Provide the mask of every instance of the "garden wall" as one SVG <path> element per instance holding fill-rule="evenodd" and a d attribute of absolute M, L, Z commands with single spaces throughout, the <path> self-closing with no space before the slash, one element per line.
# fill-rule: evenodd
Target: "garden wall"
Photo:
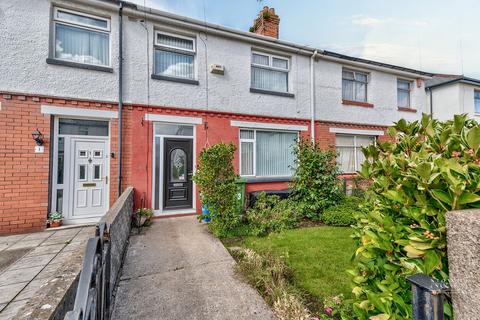
<path fill-rule="evenodd" d="M 454 316 L 456 320 L 464 320 L 479 319 L 480 311 L 480 239 L 480 209 L 472 209 L 470 210 L 453 211 L 446 214 L 447 239 L 449 270 L 449 280 L 452 290 L 453 306 Z"/>

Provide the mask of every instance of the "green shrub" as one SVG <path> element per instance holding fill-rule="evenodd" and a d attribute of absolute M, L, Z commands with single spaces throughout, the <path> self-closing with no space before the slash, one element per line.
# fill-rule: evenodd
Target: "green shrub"
<path fill-rule="evenodd" d="M 355 224 L 356 220 L 354 216 L 355 213 L 360 210 L 359 206 L 362 201 L 360 198 L 355 197 L 346 197 L 343 201 L 336 205 L 330 207 L 325 210 L 322 214 L 321 219 L 325 224 L 335 226 L 350 226 Z"/>
<path fill-rule="evenodd" d="M 280 200 L 279 196 L 268 196 L 263 192 L 262 192 L 255 203 L 254 207 L 247 210 L 246 215 L 246 221 L 248 230 L 247 234 L 257 236 L 292 228 L 296 226 L 298 221 L 298 215 L 295 209 L 295 204 L 289 199 Z"/>
<path fill-rule="evenodd" d="M 237 211 L 237 201 L 236 199 L 237 191 L 235 182 L 238 176 L 234 173 L 233 163 L 234 155 L 236 148 L 232 143 L 228 144 L 220 143 L 209 147 L 202 150 L 198 160 L 198 167 L 193 179 L 199 188 L 202 205 L 206 205 L 209 209 L 212 220 L 209 225 L 210 230 L 217 236 L 223 236 L 228 235 L 230 231 L 234 229 L 239 225 L 240 217 Z"/>
<path fill-rule="evenodd" d="M 466 120 L 466 116 L 455 116 L 454 120 L 443 122 L 432 120 L 428 115 L 423 115 L 422 120 L 409 123 L 401 119 L 388 133 L 397 141 L 381 143 L 367 147 L 363 152 L 368 160 L 363 163 L 361 174 L 366 178 L 372 179 L 373 183 L 367 196 L 369 199 L 366 211 L 360 211 L 356 214 L 357 222 L 355 236 L 357 247 L 354 260 L 355 267 L 349 271 L 356 286 L 353 291 L 356 297 L 353 310 L 362 319 L 408 319 L 412 318 L 411 293 L 410 284 L 405 280 L 406 276 L 417 273 L 423 273 L 440 280 L 448 280 L 445 216 L 446 211 L 480 207 L 480 128 L 475 120 Z M 447 318 L 451 316 L 451 305 L 447 300 L 445 307 Z"/>
<path fill-rule="evenodd" d="M 297 203 L 298 209 L 301 215 L 311 219 L 319 219 L 320 215 L 324 209 L 336 204 L 342 199 L 341 186 L 338 176 L 339 172 L 335 159 L 336 153 L 332 150 L 322 150 L 318 142 L 313 143 L 309 138 L 302 138 L 295 147 L 294 152 L 296 157 L 295 164 L 295 172 L 293 178 L 292 187 L 294 191 L 294 198 Z"/>

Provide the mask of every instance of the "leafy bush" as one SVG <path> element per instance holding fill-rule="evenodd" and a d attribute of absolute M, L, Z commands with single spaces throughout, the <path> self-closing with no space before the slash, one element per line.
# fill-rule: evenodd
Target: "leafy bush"
<path fill-rule="evenodd" d="M 337 205 L 332 206 L 326 209 L 322 214 L 321 219 L 325 224 L 335 226 L 350 226 L 355 224 L 356 220 L 354 216 L 355 213 L 360 210 L 359 206 L 362 201 L 360 198 L 355 197 L 345 197 L 345 199 Z"/>
<path fill-rule="evenodd" d="M 132 222 L 133 226 L 137 228 L 138 233 L 140 233 L 143 227 L 147 227 L 151 225 L 152 224 L 153 210 L 148 208 L 138 208 L 134 213 L 132 216 Z"/>
<path fill-rule="evenodd" d="M 237 191 L 235 181 L 238 177 L 234 172 L 233 164 L 234 154 L 236 148 L 232 143 L 228 144 L 220 143 L 209 147 L 202 150 L 198 160 L 198 167 L 193 179 L 199 188 L 202 204 L 207 206 L 210 212 L 211 221 L 209 225 L 210 230 L 217 236 L 225 236 L 232 230 L 237 227 L 240 221 L 240 217 L 237 211 L 236 200 Z"/>
<path fill-rule="evenodd" d="M 295 227 L 298 221 L 298 215 L 295 209 L 295 204 L 289 199 L 280 200 L 279 196 L 268 196 L 263 192 L 262 192 L 255 203 L 254 207 L 247 210 L 246 215 L 246 222 L 248 225 L 248 234 L 256 236 L 262 235 Z"/>
<path fill-rule="evenodd" d="M 389 130 L 389 135 L 397 141 L 368 146 L 364 151 L 367 160 L 362 167 L 361 175 L 374 181 L 369 196 L 368 210 L 356 213 L 357 223 L 354 235 L 357 247 L 354 260 L 355 268 L 349 271 L 356 286 L 353 290 L 356 298 L 353 309 L 360 319 L 410 319 L 412 315 L 410 284 L 405 280 L 405 276 L 417 273 L 423 273 L 440 280 L 448 280 L 445 216 L 446 211 L 480 207 L 480 128 L 476 121 L 468 119 L 463 115 L 446 122 L 439 122 L 424 114 L 422 120 L 409 123 L 402 119 Z M 447 318 L 451 316 L 451 305 L 446 301 L 445 308 Z"/>
<path fill-rule="evenodd" d="M 339 170 L 335 160 L 336 153 L 332 150 L 322 150 L 318 142 L 312 142 L 307 138 L 302 138 L 295 147 L 294 152 L 296 157 L 295 164 L 295 171 L 293 179 L 292 186 L 299 211 L 302 215 L 311 219 L 319 219 L 321 212 L 329 206 L 337 204 L 342 198 L 340 181 L 338 179 Z"/>

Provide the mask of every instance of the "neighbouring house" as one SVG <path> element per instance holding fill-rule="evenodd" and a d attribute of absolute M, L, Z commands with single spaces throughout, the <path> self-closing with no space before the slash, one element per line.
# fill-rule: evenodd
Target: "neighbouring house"
<path fill-rule="evenodd" d="M 334 146 L 339 154 L 338 161 L 345 176 L 355 174 L 363 158 L 360 148 L 384 137 L 385 128 L 401 118 L 414 121 L 429 110 L 424 82 L 433 78 L 430 73 L 348 56 L 279 40 L 279 17 L 273 8 L 265 7 L 255 19 L 251 32 L 245 32 L 119 1 L 81 0 L 33 0 L 29 1 L 1 0 L 0 8 L 0 235 L 45 229 L 47 213 L 62 212 L 66 224 L 80 224 L 98 220 L 127 185 L 135 187 L 135 207 L 152 207 L 158 217 L 197 213 L 201 210 L 198 193 L 191 179 L 198 155 L 204 147 L 220 142 L 234 142 L 238 147 L 234 165 L 239 174 L 247 179 L 247 191 L 285 189 L 291 178 L 292 144 L 299 136 L 312 137 L 325 147 Z"/>
<path fill-rule="evenodd" d="M 432 114 L 436 119 L 444 120 L 452 119 L 455 114 L 468 114 L 470 118 L 480 119 L 480 80 L 459 75 L 451 75 L 439 74 L 426 81 L 427 98 L 428 112 Z"/>

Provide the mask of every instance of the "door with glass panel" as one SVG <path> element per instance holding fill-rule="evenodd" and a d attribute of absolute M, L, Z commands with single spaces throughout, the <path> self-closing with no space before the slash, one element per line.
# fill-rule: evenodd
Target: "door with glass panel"
<path fill-rule="evenodd" d="M 75 119 L 65 118 L 55 118 L 55 137 L 54 144 L 51 211 L 56 211 L 62 213 L 66 223 L 73 223 L 94 222 L 107 211 L 109 200 L 108 192 L 109 176 L 109 122 L 100 120 Z"/>
<path fill-rule="evenodd" d="M 106 163 L 105 149 L 106 142 L 99 140 L 82 140 L 82 138 L 74 138 L 72 141 L 74 147 L 72 148 L 73 170 L 73 204 L 72 217 L 75 218 L 97 216 L 103 215 L 106 211 L 106 204 L 105 202 L 108 177 L 105 173 Z"/>
<path fill-rule="evenodd" d="M 164 163 L 164 208 L 168 209 L 179 208 L 192 208 L 192 183 L 193 165 L 192 150 L 193 144 L 191 139 L 165 138 Z"/>

